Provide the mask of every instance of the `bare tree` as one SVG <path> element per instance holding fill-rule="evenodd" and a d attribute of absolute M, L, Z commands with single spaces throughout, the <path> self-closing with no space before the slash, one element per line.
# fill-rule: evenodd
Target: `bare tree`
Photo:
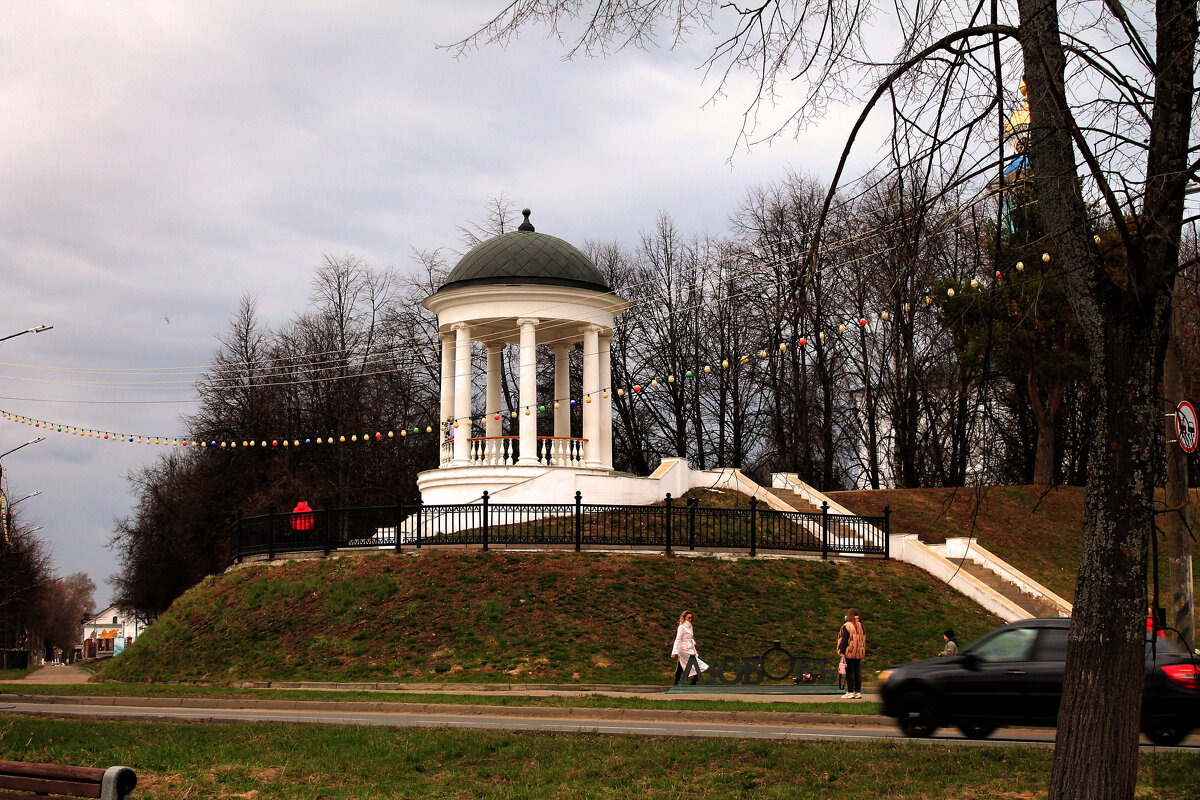
<path fill-rule="evenodd" d="M 647 320 L 637 310 L 626 313 L 614 331 L 614 337 L 610 347 L 612 390 L 610 394 L 614 413 L 613 445 L 614 467 L 644 476 L 652 470 L 651 462 L 657 460 L 651 450 L 651 424 L 644 405 L 644 398 L 628 389 L 640 380 L 646 369 L 645 351 L 640 345 L 649 334 Z M 586 242 L 584 250 L 596 265 L 614 293 L 627 299 L 637 309 L 650 300 L 651 291 L 648 277 L 633 255 L 616 243 Z"/>
<path fill-rule="evenodd" d="M 768 411 L 773 405 L 772 399 L 756 389 L 756 383 L 749 371 L 742 368 L 739 356 L 753 351 L 760 344 L 755 332 L 756 309 L 745 298 L 757 295 L 759 288 L 754 264 L 744 246 L 735 241 L 721 243 L 715 259 L 716 268 L 712 272 L 707 314 L 712 323 L 705 326 L 704 346 L 711 355 L 710 365 L 715 373 L 707 398 L 706 415 L 715 429 L 716 460 L 718 465 L 754 469 L 758 467 L 757 456 L 763 452 L 764 421 L 770 418 Z"/>
<path fill-rule="evenodd" d="M 648 321 L 644 331 L 651 334 L 645 341 L 647 375 L 640 379 L 650 382 L 654 390 L 646 393 L 645 411 L 654 419 L 661 455 L 680 457 L 689 456 L 689 443 L 694 441 L 687 432 L 694 413 L 693 399 L 686 386 L 685 375 L 698 361 L 698 322 L 702 299 L 703 284 L 696 243 L 683 235 L 668 214 L 660 212 L 651 231 L 642 233 L 638 255 L 644 266 L 642 270 L 647 282 L 648 296 L 636 313 Z"/>
<path fill-rule="evenodd" d="M 0 541 L 0 648 L 35 651 L 40 649 L 43 629 L 41 611 L 53 580 L 52 560 L 44 544 L 21 518 L 18 512 L 12 514 L 7 541 Z"/>
<path fill-rule="evenodd" d="M 44 635 L 44 646 L 48 654 L 55 650 L 69 657 L 75 645 L 82 640 L 82 622 L 95 614 L 94 592 L 97 587 L 86 573 L 73 573 L 64 577 L 56 578 L 51 581 L 42 606 L 41 616 Z"/>
<path fill-rule="evenodd" d="M 742 130 L 746 138 L 763 101 L 773 99 L 778 78 L 803 78 L 809 94 L 785 123 L 805 124 L 867 79 L 874 87 L 847 145 L 847 153 L 867 116 L 881 103 L 891 103 L 897 138 L 912 137 L 923 144 L 913 152 L 943 168 L 950 183 L 1004 170 L 1005 70 L 1021 71 L 1028 86 L 1031 178 L 1039 200 L 1047 254 L 1063 282 L 1090 351 L 1089 382 L 1097 405 L 1075 606 L 1049 797 L 1131 798 L 1134 793 L 1143 663 L 1147 545 L 1153 529 L 1153 491 L 1163 472 L 1159 387 L 1168 333 L 1188 180 L 1196 177 L 1193 108 L 1198 13 L 1194 0 L 1155 0 L 1153 22 L 1128 14 L 1120 2 L 1073 3 L 1061 9 L 1055 0 L 895 4 L 901 41 L 885 58 L 872 54 L 864 27 L 878 9 L 869 3 L 768 1 L 748 6 L 689 0 L 637 3 L 614 0 L 527 0 L 510 5 L 458 48 L 508 40 L 529 23 L 547 23 L 553 33 L 579 16 L 583 24 L 571 52 L 598 52 L 647 43 L 665 26 L 672 43 L 717 28 L 718 38 L 709 64 L 725 74 L 746 69 L 760 82 Z M 1095 228 L 1111 228 L 1112 237 L 1092 239 Z M 833 181 L 835 189 L 847 161 L 844 155 Z M 1106 218 L 1098 227 L 1093 211 Z"/>

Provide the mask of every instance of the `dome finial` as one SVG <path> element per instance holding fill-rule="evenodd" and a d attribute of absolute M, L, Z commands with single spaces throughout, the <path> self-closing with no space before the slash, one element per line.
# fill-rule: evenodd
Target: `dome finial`
<path fill-rule="evenodd" d="M 530 222 L 529 218 L 531 214 L 531 210 L 527 208 L 522 210 L 522 213 L 524 217 L 524 221 L 518 228 L 519 231 L 525 231 L 532 232 L 536 230 Z"/>

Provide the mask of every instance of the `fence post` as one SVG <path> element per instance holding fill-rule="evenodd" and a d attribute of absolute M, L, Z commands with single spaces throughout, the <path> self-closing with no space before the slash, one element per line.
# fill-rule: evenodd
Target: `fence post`
<path fill-rule="evenodd" d="M 665 552 L 668 556 L 672 554 L 672 495 L 668 492 L 665 498 L 665 514 L 666 518 L 665 525 Z"/>
<path fill-rule="evenodd" d="M 890 519 L 891 511 L 890 506 L 885 506 L 884 511 L 884 555 L 885 559 L 890 559 Z"/>
<path fill-rule="evenodd" d="M 404 500 L 403 495 L 398 494 L 396 498 L 395 523 L 394 546 L 394 551 L 399 552 L 402 548 L 401 541 L 402 543 L 401 528 L 404 517 Z"/>
<path fill-rule="evenodd" d="M 751 497 L 750 502 L 750 557 L 756 557 L 756 537 L 757 515 L 757 506 L 758 502 L 756 497 Z"/>
<path fill-rule="evenodd" d="M 327 497 L 322 501 L 323 511 L 320 512 L 314 512 L 314 524 L 319 518 L 322 532 L 323 553 L 327 557 L 330 553 L 331 549 L 330 528 L 330 522 L 332 503 Z"/>
<path fill-rule="evenodd" d="M 268 505 L 267 537 L 268 539 L 268 560 L 274 560 L 274 519 L 275 515 L 273 502 Z"/>
<path fill-rule="evenodd" d="M 822 549 L 822 558 L 825 559 L 828 557 L 828 512 L 829 506 L 827 501 L 822 500 L 821 511 L 822 516 L 821 523 Z"/>
<path fill-rule="evenodd" d="M 582 496 L 581 491 L 577 490 L 575 494 L 574 527 L 575 551 L 580 553 L 582 541 Z"/>
<path fill-rule="evenodd" d="M 416 523 L 415 527 L 416 531 L 416 547 L 419 551 L 422 545 L 423 517 L 423 498 L 419 497 L 416 500 Z"/>
<path fill-rule="evenodd" d="M 240 507 L 236 509 L 236 516 L 235 525 L 233 529 L 233 537 L 231 543 L 231 561 L 235 556 L 238 564 L 242 563 L 242 555 L 241 551 L 242 537 L 242 521 L 243 513 Z"/>
<path fill-rule="evenodd" d="M 694 497 L 688 499 L 687 503 L 688 507 L 688 544 L 689 550 L 695 550 L 695 520 L 696 510 L 700 498 Z"/>
<path fill-rule="evenodd" d="M 486 489 L 482 495 L 482 549 L 486 552 L 489 548 L 489 493 Z"/>

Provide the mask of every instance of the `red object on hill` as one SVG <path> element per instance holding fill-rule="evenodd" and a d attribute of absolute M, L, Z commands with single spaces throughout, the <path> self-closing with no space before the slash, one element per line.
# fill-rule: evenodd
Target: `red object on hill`
<path fill-rule="evenodd" d="M 314 526 L 314 518 L 313 509 L 304 501 L 299 501 L 293 510 L 291 521 L 291 528 L 295 531 L 305 531 L 312 530 Z"/>

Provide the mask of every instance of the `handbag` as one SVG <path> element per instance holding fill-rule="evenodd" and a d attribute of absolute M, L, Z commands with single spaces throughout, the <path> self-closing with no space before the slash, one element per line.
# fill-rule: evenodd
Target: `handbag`
<path fill-rule="evenodd" d="M 840 660 L 838 671 L 840 675 L 846 675 L 847 665 L 845 656 L 843 655 Z"/>

